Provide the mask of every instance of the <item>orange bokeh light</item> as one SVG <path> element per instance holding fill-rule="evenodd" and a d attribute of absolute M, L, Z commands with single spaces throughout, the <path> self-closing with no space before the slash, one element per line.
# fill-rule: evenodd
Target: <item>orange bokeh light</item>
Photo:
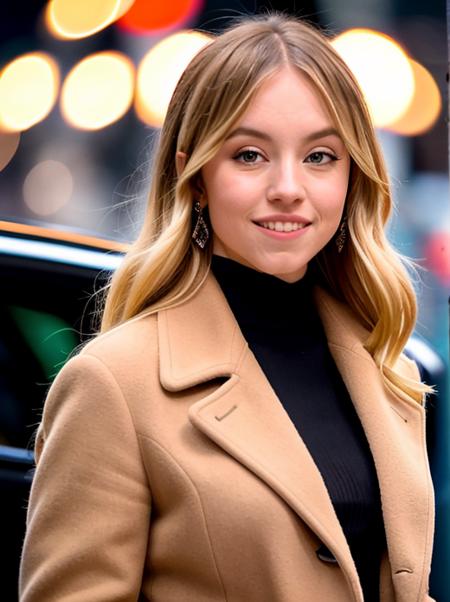
<path fill-rule="evenodd" d="M 122 53 L 115 51 L 103 51 L 86 57 L 73 67 L 67 76 L 62 87 L 61 100 L 61 110 L 63 118 L 73 127 L 85 130 L 95 130 L 103 128 L 120 119 L 130 107 L 133 99 L 135 72 L 134 66 L 129 58 Z"/>
<path fill-rule="evenodd" d="M 181 25 L 187 21 L 191 16 L 199 11 L 203 4 L 203 0 L 173 0 L 162 2 L 149 2 L 149 0 L 136 0 L 131 7 L 117 22 L 118 26 L 133 33 L 146 33 L 150 31 L 161 30 Z"/>
<path fill-rule="evenodd" d="M 407 136 L 416 136 L 424 133 L 430 129 L 435 123 L 441 112 L 442 106 L 440 91 L 435 81 L 430 73 L 420 64 L 410 59 L 410 63 L 412 67 L 415 81 L 415 92 L 411 102 L 402 116 L 387 128 L 396 133 Z"/>
<path fill-rule="evenodd" d="M 60 77 L 59 67 L 53 57 L 43 52 L 34 52 L 19 56 L 6 65 L 0 73 L 0 129 L 4 131 L 24 131 L 43 120 L 50 112 L 55 104 L 59 89 Z"/>
<path fill-rule="evenodd" d="M 166 37 L 150 49 L 141 62 L 138 68 L 135 99 L 135 109 L 138 116 L 143 122 L 154 127 L 162 126 L 171 97 L 178 81 L 182 73 L 192 58 L 207 44 L 211 42 L 211 37 L 197 31 L 180 31 L 176 33 Z"/>
<path fill-rule="evenodd" d="M 134 0 L 76 0 L 49 0 L 44 16 L 45 23 L 48 30 L 55 38 L 64 40 L 79 39 L 90 36 L 107 27 L 122 16 L 130 7 Z"/>
<path fill-rule="evenodd" d="M 374 122 L 376 127 L 387 127 L 403 115 L 411 101 L 414 93 L 414 75 L 407 55 L 395 40 L 380 32 L 368 29 L 356 28 L 344 32 L 333 39 L 332 44 L 352 71 L 359 83 L 365 97 Z"/>

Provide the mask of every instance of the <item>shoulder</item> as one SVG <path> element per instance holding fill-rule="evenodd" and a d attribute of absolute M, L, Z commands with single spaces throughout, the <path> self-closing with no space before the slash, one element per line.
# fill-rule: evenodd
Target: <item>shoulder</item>
<path fill-rule="evenodd" d="M 394 371 L 398 374 L 405 378 L 409 379 L 415 383 L 421 383 L 422 380 L 419 369 L 415 361 L 408 357 L 405 353 L 401 353 L 398 358 L 396 363 L 394 367 Z M 423 394 L 418 394 L 417 399 L 422 405 L 425 401 L 425 398 Z"/>
<path fill-rule="evenodd" d="M 148 315 L 136 318 L 98 336 L 83 347 L 81 351 L 68 360 L 51 385 L 44 406 L 43 420 L 40 429 L 41 437 L 48 433 L 57 416 L 65 423 L 76 424 L 89 422 L 96 423 L 98 415 L 102 417 L 101 422 L 104 426 L 109 419 L 113 408 L 129 407 L 129 399 L 138 398 L 139 391 L 146 390 L 149 379 L 153 382 L 158 381 L 157 334 L 157 315 Z M 103 412 L 100 408 L 109 408 Z"/>
<path fill-rule="evenodd" d="M 420 382 L 421 379 L 418 367 L 415 361 L 409 358 L 405 353 L 401 353 L 396 363 L 395 367 L 396 371 L 407 377 Z"/>
<path fill-rule="evenodd" d="M 150 314 L 136 317 L 104 333 L 98 335 L 81 349 L 77 357 L 93 357 L 100 361 L 111 370 L 115 372 L 117 368 L 126 365 L 139 365 L 143 358 L 153 354 L 157 354 L 158 346 L 158 335 L 157 314 Z"/>
<path fill-rule="evenodd" d="M 76 394 L 80 396 L 85 395 L 91 398 L 97 398 L 107 390 L 111 400 L 117 393 L 125 398 L 135 397 L 136 392 L 147 386 L 149 379 L 153 382 L 159 381 L 158 338 L 157 314 L 140 316 L 124 323 L 105 333 L 98 335 L 67 361 L 53 382 L 45 405 L 49 406 L 50 398 L 63 396 L 69 398 Z"/>

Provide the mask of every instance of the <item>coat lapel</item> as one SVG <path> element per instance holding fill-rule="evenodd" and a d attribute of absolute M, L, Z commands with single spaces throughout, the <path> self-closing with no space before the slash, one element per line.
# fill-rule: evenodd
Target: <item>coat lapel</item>
<path fill-rule="evenodd" d="M 272 488 L 317 535 L 334 555 L 343 569 L 356 602 L 362 602 L 362 593 L 352 557 L 322 478 L 303 442 L 248 346 L 217 282 L 211 273 L 197 294 L 184 304 L 158 313 L 160 356 L 160 381 L 168 391 L 178 391 L 215 378 L 226 377 L 226 382 L 217 388 L 215 392 L 192 405 L 188 414 L 192 424 Z"/>
<path fill-rule="evenodd" d="M 390 564 L 397 602 L 407 602 L 426 599 L 428 572 L 431 560 L 434 514 L 433 490 L 426 452 L 424 408 L 416 402 L 406 400 L 386 390 L 379 371 L 370 355 L 364 348 L 364 329 L 358 325 L 348 309 L 323 291 L 319 291 L 316 297 L 319 310 L 327 335 L 329 347 L 361 421 L 373 456 L 379 482 Z M 409 375 L 404 365 L 402 373 Z"/>
<path fill-rule="evenodd" d="M 168 391 L 179 391 L 222 376 L 226 381 L 211 394 L 192 405 L 188 414 L 192 424 L 271 487 L 317 535 L 335 556 L 344 572 L 356 602 L 362 602 L 362 593 L 352 557 L 322 478 L 305 445 L 247 345 L 235 319 L 215 278 L 210 274 L 197 294 L 183 304 L 158 313 L 161 383 Z M 423 452 L 423 425 L 419 407 L 408 406 L 409 426 L 417 437 L 417 449 L 404 449 L 402 433 L 405 424 L 399 414 L 392 411 L 377 370 L 363 346 L 367 333 L 344 308 L 323 291 L 318 291 L 316 299 L 332 353 L 360 417 L 373 453 L 380 483 L 389 550 L 394 577 L 399 570 L 399 602 L 415 599 L 420 589 L 421 570 L 416 561 L 424 558 L 427 541 L 427 518 L 421 508 L 423 479 L 427 471 L 424 460 L 419 466 L 410 460 L 412 452 L 419 462 Z M 411 538 L 412 548 L 405 546 L 405 538 Z"/>

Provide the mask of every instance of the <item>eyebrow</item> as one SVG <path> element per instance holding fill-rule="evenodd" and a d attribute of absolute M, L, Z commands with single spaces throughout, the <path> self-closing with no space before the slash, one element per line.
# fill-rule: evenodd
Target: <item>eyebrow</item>
<path fill-rule="evenodd" d="M 239 127 L 234 130 L 227 136 L 226 141 L 234 137 L 245 135 L 262 139 L 262 140 L 271 141 L 271 136 L 266 133 L 259 130 L 253 128 L 243 127 Z M 309 134 L 303 139 L 307 143 L 329 136 L 335 136 L 340 138 L 338 131 L 332 127 L 328 127 Z"/>

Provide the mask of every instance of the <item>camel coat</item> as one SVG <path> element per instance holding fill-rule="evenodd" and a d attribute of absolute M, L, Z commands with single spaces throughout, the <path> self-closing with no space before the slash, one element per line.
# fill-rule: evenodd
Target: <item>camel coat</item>
<path fill-rule="evenodd" d="M 358 576 L 344 535 L 317 467 L 247 344 L 215 278 L 211 273 L 198 293 L 181 306 L 132 320 L 95 339 L 64 367 L 51 387 L 35 445 L 38 463 L 31 494 L 20 578 L 21 602 L 363 602 Z M 379 372 L 363 345 L 367 334 L 348 309 L 319 288 L 315 296 L 332 354 L 358 412 L 372 450 L 379 479 L 388 548 L 381 567 L 381 602 L 424 602 L 432 599 L 427 594 L 433 535 L 433 492 L 426 452 L 424 409 L 417 403 L 405 401 L 385 390 Z M 397 369 L 417 379 L 416 365 L 402 356 Z M 322 561 L 316 552 L 324 543 L 336 561 Z"/>

